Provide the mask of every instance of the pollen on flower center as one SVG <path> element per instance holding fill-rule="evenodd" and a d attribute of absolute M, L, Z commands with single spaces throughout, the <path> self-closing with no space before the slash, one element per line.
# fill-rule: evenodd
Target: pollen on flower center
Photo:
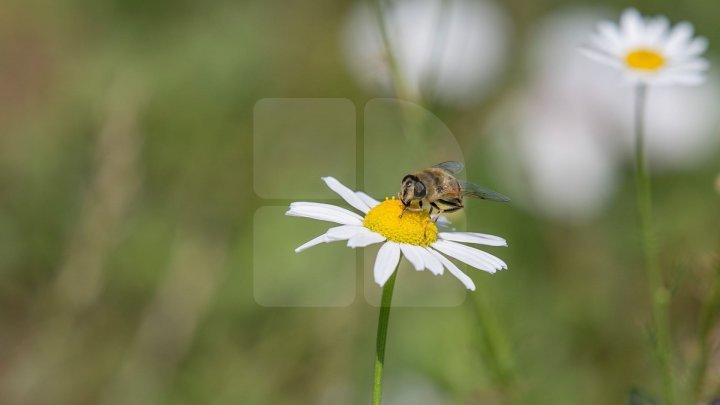
<path fill-rule="evenodd" d="M 397 199 L 393 198 L 387 199 L 370 210 L 366 215 L 364 219 L 363 225 L 370 230 L 381 234 L 389 240 L 399 243 L 404 243 L 419 246 L 429 246 L 437 240 L 437 225 L 432 221 L 428 212 L 424 210 L 416 211 L 407 210 L 400 216 L 404 207 L 403 203 Z"/>
<path fill-rule="evenodd" d="M 663 55 L 657 51 L 646 49 L 638 49 L 628 53 L 625 58 L 626 64 L 631 68 L 641 70 L 654 71 L 659 69 L 665 65 L 665 59 Z"/>

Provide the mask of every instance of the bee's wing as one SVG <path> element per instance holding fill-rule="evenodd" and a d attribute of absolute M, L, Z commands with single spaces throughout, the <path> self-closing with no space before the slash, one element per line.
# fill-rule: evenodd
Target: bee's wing
<path fill-rule="evenodd" d="M 510 198 L 504 195 L 499 193 L 464 180 L 458 179 L 457 180 L 463 191 L 464 196 L 479 198 L 481 199 L 499 202 L 506 202 L 510 201 Z"/>
<path fill-rule="evenodd" d="M 445 162 L 439 163 L 432 166 L 432 167 L 441 169 L 445 171 L 450 174 L 456 174 L 461 172 L 464 168 L 464 164 L 460 162 L 454 161 L 447 161 Z"/>

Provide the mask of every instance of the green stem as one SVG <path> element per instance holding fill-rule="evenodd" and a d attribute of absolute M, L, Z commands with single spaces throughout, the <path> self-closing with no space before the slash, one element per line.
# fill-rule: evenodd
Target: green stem
<path fill-rule="evenodd" d="M 397 271 L 397 268 L 386 283 L 383 288 L 377 331 L 376 350 L 376 358 L 374 372 L 373 398 L 372 405 L 381 405 L 383 369 L 384 367 L 385 349 L 388 325 L 392 298 Z"/>
<path fill-rule="evenodd" d="M 668 315 L 669 293 L 664 285 L 662 273 L 657 258 L 657 249 L 652 212 L 651 187 L 650 178 L 648 174 L 645 150 L 644 127 L 644 117 L 647 88 L 643 83 L 636 87 L 635 112 L 635 158 L 636 168 L 635 172 L 638 210 L 645 265 L 653 308 L 653 316 L 656 335 L 656 353 L 661 371 L 663 386 L 663 393 L 666 405 L 671 405 L 675 403 L 675 395 L 670 348 L 670 331 Z"/>

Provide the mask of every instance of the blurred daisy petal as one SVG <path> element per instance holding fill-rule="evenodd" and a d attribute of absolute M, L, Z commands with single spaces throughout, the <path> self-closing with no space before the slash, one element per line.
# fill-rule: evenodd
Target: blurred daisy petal
<path fill-rule="evenodd" d="M 635 45 L 639 42 L 643 29 L 643 21 L 639 12 L 633 8 L 628 8 L 622 13 L 620 27 L 621 25 L 622 35 L 624 36 L 628 43 Z"/>
<path fill-rule="evenodd" d="M 685 50 L 685 55 L 689 57 L 697 56 L 703 53 L 707 50 L 709 43 L 706 37 L 696 37 L 688 46 Z"/>
<path fill-rule="evenodd" d="M 623 65 L 619 61 L 611 56 L 604 53 L 591 48 L 581 48 L 581 52 L 586 56 L 598 62 L 617 68 L 621 67 Z"/>
<path fill-rule="evenodd" d="M 692 37 L 694 30 L 692 24 L 685 22 L 680 22 L 672 29 L 666 43 L 664 45 L 664 50 L 666 53 L 671 55 L 687 45 Z"/>
<path fill-rule="evenodd" d="M 615 24 L 604 21 L 598 23 L 598 30 L 601 35 L 594 37 L 599 38 L 599 42 L 604 42 L 605 48 L 610 51 L 619 52 L 622 48 L 622 43 L 620 33 Z"/>
<path fill-rule="evenodd" d="M 359 2 L 351 11 L 346 22 L 345 51 L 349 68 L 359 81 L 374 92 L 383 91 L 387 94 L 394 93 L 397 85 L 410 99 L 432 98 L 444 104 L 461 105 L 472 103 L 481 97 L 488 94 L 497 83 L 496 78 L 502 73 L 507 53 L 510 21 L 504 10 L 494 2 L 486 0 L 454 0 L 438 1 L 398 0 L 384 10 L 383 14 L 387 37 L 393 51 L 394 67 L 390 64 L 374 10 L 367 3 Z M 399 71 L 400 83 L 393 83 L 393 70 Z"/>
<path fill-rule="evenodd" d="M 659 16 L 649 20 L 645 32 L 645 37 L 643 42 L 648 43 L 656 43 L 661 40 L 666 33 L 669 27 L 669 22 L 667 18 L 663 16 Z"/>
<path fill-rule="evenodd" d="M 698 65 L 703 63 L 697 59 L 707 48 L 707 41 L 703 38 L 693 38 L 694 29 L 691 23 L 681 22 L 671 28 L 665 16 L 643 19 L 636 9 L 629 8 L 622 13 L 618 29 L 611 21 L 598 24 L 597 33 L 589 37 L 594 49 L 582 49 L 582 53 L 594 60 L 611 66 L 623 72 L 629 83 L 664 84 L 688 84 L 688 81 L 673 80 L 667 77 L 677 72 L 684 73 L 696 70 Z"/>

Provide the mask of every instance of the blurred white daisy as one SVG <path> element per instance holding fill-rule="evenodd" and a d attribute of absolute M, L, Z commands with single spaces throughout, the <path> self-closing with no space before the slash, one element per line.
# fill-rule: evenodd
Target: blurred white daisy
<path fill-rule="evenodd" d="M 526 69 L 528 76 L 527 84 L 498 106 L 484 132 L 494 134 L 492 144 L 503 183 L 512 193 L 516 204 L 554 221 L 581 222 L 589 220 L 601 213 L 612 199 L 623 167 L 632 159 L 634 148 L 632 125 L 633 88 L 618 80 L 617 73 L 577 52 L 585 39 L 592 35 L 598 21 L 608 17 L 601 8 L 569 7 L 552 12 L 537 23 L 530 35 Z M 709 75 L 705 86 L 665 86 L 653 88 L 646 113 L 647 149 L 650 166 L 654 172 L 671 172 L 695 167 L 716 156 L 720 139 L 717 134 L 720 118 L 712 109 L 720 102 L 720 81 L 716 75 Z"/>
<path fill-rule="evenodd" d="M 445 268 L 463 283 L 468 290 L 475 290 L 475 283 L 444 255 L 454 258 L 478 269 L 491 273 L 507 268 L 506 264 L 500 259 L 488 253 L 463 244 L 468 243 L 492 246 L 507 246 L 506 241 L 500 237 L 486 234 L 467 232 L 440 232 L 427 211 L 407 211 L 400 217 L 404 205 L 400 200 L 393 198 L 380 202 L 361 192 L 354 192 L 332 177 L 322 178 L 330 189 L 337 193 L 350 205 L 363 213 L 364 217 L 344 208 L 328 204 L 309 202 L 293 202 L 285 215 L 303 217 L 342 224 L 328 230 L 325 234 L 321 235 L 298 247 L 295 251 L 300 252 L 317 244 L 338 241 L 347 241 L 347 247 L 363 247 L 382 242 L 374 266 L 374 281 L 382 287 L 397 268 L 401 255 L 405 257 L 417 271 L 428 269 L 432 274 L 441 275 Z"/>
<path fill-rule="evenodd" d="M 599 22 L 596 33 L 591 37 L 591 44 L 583 49 L 586 55 L 598 61 L 611 66 L 623 72 L 625 77 L 634 83 L 661 84 L 679 84 L 692 85 L 704 82 L 706 72 L 709 67 L 708 61 L 700 56 L 704 53 L 708 45 L 707 39 L 703 37 L 693 37 L 693 26 L 687 22 L 681 22 L 671 28 L 666 17 L 660 16 L 645 19 L 634 7 L 623 11 L 619 25 L 607 21 Z"/>
<path fill-rule="evenodd" d="M 498 82 L 497 77 L 502 73 L 507 54 L 510 31 L 509 19 L 504 11 L 496 2 L 487 0 L 398 0 L 384 3 L 382 17 L 392 55 L 389 55 L 382 38 L 377 16 L 368 2 L 359 2 L 351 11 L 347 19 L 345 37 L 345 50 L 348 67 L 361 83 L 373 91 L 380 90 L 391 94 L 393 87 L 400 87 L 404 94 L 400 95 L 414 100 L 423 99 L 433 99 L 446 104 L 457 105 L 471 104 L 493 89 Z M 394 59 L 401 83 L 393 83 L 390 58 Z"/>

